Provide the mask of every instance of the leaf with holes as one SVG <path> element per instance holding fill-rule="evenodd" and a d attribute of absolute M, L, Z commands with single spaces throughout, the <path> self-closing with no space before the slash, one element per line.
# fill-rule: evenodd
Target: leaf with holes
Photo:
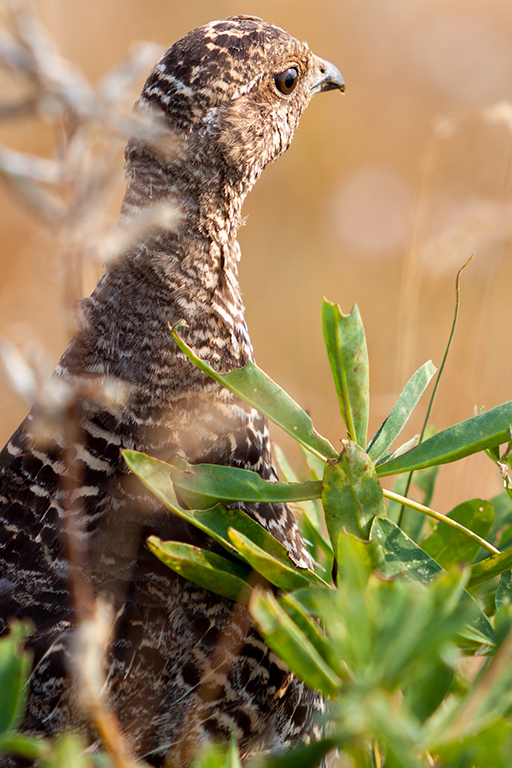
<path fill-rule="evenodd" d="M 362 447 L 366 445 L 369 412 L 369 364 L 364 329 L 357 304 L 348 315 L 344 315 L 338 306 L 329 302 L 324 299 L 322 305 L 322 328 L 331 370 L 339 403 L 340 411 L 350 439 Z"/>

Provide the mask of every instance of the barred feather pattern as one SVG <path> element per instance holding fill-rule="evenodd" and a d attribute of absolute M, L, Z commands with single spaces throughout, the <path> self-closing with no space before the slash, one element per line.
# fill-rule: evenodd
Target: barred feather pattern
<path fill-rule="evenodd" d="M 151 117 L 158 130 L 157 138 L 130 140 L 126 150 L 127 187 L 120 226 L 129 226 L 162 205 L 173 214 L 168 223 L 151 226 L 120 257 L 110 260 L 93 294 L 80 302 L 77 311 L 78 331 L 54 372 L 55 401 L 37 403 L 0 455 L 0 632 L 5 633 L 12 618 L 32 620 L 34 629 L 28 641 L 35 663 L 23 729 L 32 733 L 53 733 L 79 728 L 93 744 L 97 737 L 77 694 L 75 649 L 77 618 L 76 574 L 90 589 L 89 597 L 102 597 L 112 606 L 114 618 L 106 651 L 104 694 L 134 755 L 155 766 L 188 764 L 202 741 L 237 736 L 243 756 L 311 737 L 321 703 L 265 645 L 250 620 L 246 608 L 196 586 L 173 573 L 154 557 L 145 544 L 148 534 L 216 550 L 213 541 L 166 510 L 124 466 L 120 449 L 137 449 L 164 460 L 177 453 L 193 463 L 207 462 L 250 468 L 267 480 L 275 479 L 265 418 L 194 367 L 176 346 L 168 327 L 184 319 L 183 338 L 219 372 L 241 367 L 253 358 L 236 271 L 241 252 L 236 238 L 244 198 L 266 165 L 287 149 L 301 115 L 315 92 L 343 87 L 338 71 L 284 31 L 255 17 L 236 16 L 194 30 L 168 50 L 149 76 L 136 108 Z M 312 563 L 289 508 L 279 504 L 244 504 L 244 510 L 283 543 L 297 566 L 308 568 Z M 288 96 L 277 90 L 274 77 L 292 66 L 297 72 L 297 86 Z M 13 758 L 0 758 L 0 766 L 18 765 Z"/>

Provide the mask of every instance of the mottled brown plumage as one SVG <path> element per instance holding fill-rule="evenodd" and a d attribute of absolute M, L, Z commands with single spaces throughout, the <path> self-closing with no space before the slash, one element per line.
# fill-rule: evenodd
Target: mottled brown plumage
<path fill-rule="evenodd" d="M 183 338 L 219 371 L 243 366 L 253 356 L 236 274 L 240 251 L 236 236 L 243 200 L 265 167 L 287 149 L 302 112 L 315 92 L 343 87 L 339 72 L 281 29 L 253 17 L 237 16 L 191 31 L 162 57 L 147 81 L 136 109 L 154 119 L 160 133 L 150 141 L 131 140 L 125 153 L 128 184 L 122 214 L 128 224 L 147 214 L 150 207 L 164 203 L 174 207 L 174 220 L 146 233 L 106 269 L 91 297 L 80 302 L 77 333 L 60 361 L 54 380 L 68 383 L 65 408 L 36 405 L 0 455 L 0 627 L 4 632 L 11 617 L 30 618 L 36 626 L 30 642 L 36 657 L 24 729 L 42 733 L 87 726 L 72 687 L 74 610 L 70 594 L 70 559 L 95 592 L 113 603 L 115 616 L 107 657 L 106 701 L 117 715 L 132 751 L 153 765 L 186 765 L 198 743 L 209 737 L 226 739 L 233 732 L 239 740 L 242 754 L 271 749 L 309 735 L 319 702 L 264 645 L 243 608 L 184 581 L 155 559 L 144 543 L 149 534 L 214 548 L 213 542 L 163 509 L 126 470 L 119 448 L 134 448 L 164 459 L 177 452 L 192 462 L 210 462 L 251 468 L 267 479 L 274 478 L 266 422 L 262 416 L 197 370 L 178 350 L 168 328 L 182 318 L 188 323 Z M 292 515 L 285 505 L 247 505 L 246 511 L 285 544 L 293 561 L 305 568 L 311 562 Z"/>

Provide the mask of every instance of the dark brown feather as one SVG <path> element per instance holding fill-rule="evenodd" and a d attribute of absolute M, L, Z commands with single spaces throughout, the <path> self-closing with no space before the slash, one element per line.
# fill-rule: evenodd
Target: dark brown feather
<path fill-rule="evenodd" d="M 126 150 L 127 185 L 121 227 L 155 213 L 155 206 L 167 206 L 168 222 L 156 225 L 107 267 L 92 295 L 79 304 L 79 329 L 58 365 L 54 384 L 65 383 L 59 405 L 37 404 L 0 455 L 0 628 L 3 633 L 12 618 L 29 618 L 35 627 L 29 643 L 36 657 L 24 730 L 37 733 L 55 733 L 74 727 L 88 733 L 88 723 L 76 699 L 73 652 L 76 602 L 70 595 L 70 574 L 79 575 L 91 593 L 112 603 L 115 617 L 107 653 L 106 696 L 135 755 L 154 765 L 186 765 L 200 741 L 237 735 L 243 755 L 276 747 L 310 735 L 320 699 L 301 684 L 263 643 L 243 608 L 182 580 L 158 561 L 144 543 L 149 534 L 213 548 L 213 542 L 163 509 L 126 469 L 119 450 L 124 446 L 165 459 L 179 453 L 191 462 L 209 462 L 251 468 L 268 480 L 274 477 L 265 418 L 196 369 L 178 349 L 168 327 L 185 319 L 184 339 L 219 371 L 241 367 L 253 356 L 236 274 L 240 251 L 236 238 L 244 198 L 267 164 L 286 151 L 301 115 L 315 92 L 343 86 L 338 72 L 287 33 L 254 17 L 237 16 L 196 29 L 177 42 L 154 67 L 136 107 L 153 118 L 160 133 L 150 141 L 132 140 Z M 311 562 L 293 517 L 285 505 L 252 505 L 244 509 L 286 546 L 294 563 L 306 568 Z M 297 87 L 287 96 L 278 91 L 274 77 L 291 67 L 298 71 Z"/>

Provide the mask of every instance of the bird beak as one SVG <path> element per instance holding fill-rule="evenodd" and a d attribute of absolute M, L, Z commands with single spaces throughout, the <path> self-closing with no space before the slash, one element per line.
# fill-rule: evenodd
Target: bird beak
<path fill-rule="evenodd" d="M 318 58 L 318 69 L 320 76 L 320 80 L 313 85 L 311 89 L 312 93 L 317 93 L 337 89 L 343 92 L 345 89 L 345 85 L 344 80 L 339 70 L 331 63 Z"/>

